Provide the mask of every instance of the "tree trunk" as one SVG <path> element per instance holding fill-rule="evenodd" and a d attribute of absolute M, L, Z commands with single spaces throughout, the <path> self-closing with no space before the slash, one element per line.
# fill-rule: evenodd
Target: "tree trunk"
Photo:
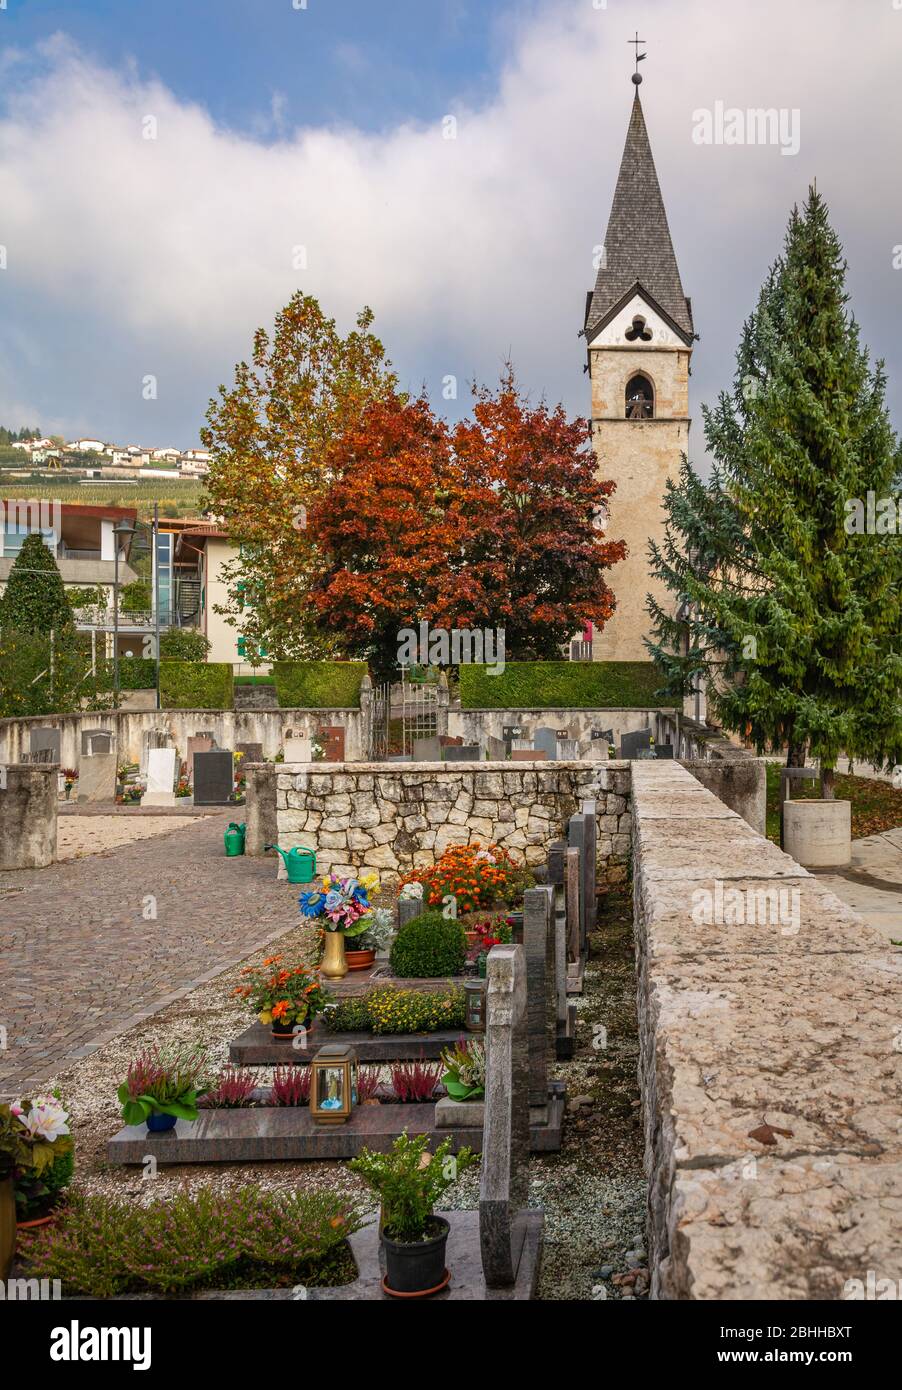
<path fill-rule="evenodd" d="M 806 756 L 807 748 L 804 742 L 800 744 L 790 742 L 788 749 L 786 767 L 804 767 L 806 762 Z"/>
<path fill-rule="evenodd" d="M 835 771 L 833 767 L 828 767 L 822 766 L 820 774 L 821 786 L 821 799 L 834 800 L 834 781 Z"/>

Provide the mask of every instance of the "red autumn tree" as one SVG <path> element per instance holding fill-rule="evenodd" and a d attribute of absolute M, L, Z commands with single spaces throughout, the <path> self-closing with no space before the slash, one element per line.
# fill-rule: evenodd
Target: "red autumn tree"
<path fill-rule="evenodd" d="M 356 421 L 338 437 L 329 455 L 330 486 L 308 516 L 308 527 L 320 550 L 321 570 L 310 595 L 322 630 L 338 637 L 343 653 L 369 660 L 378 678 L 389 679 L 397 667 L 400 631 L 431 619 L 444 608 L 457 543 L 449 528 L 447 492 L 454 468 L 446 425 L 435 417 L 425 399 L 409 401 L 394 394 L 370 404 Z"/>
<path fill-rule="evenodd" d="M 496 392 L 474 388 L 474 418 L 457 424 L 453 437 L 455 468 L 450 484 L 448 518 L 452 532 L 462 537 L 462 552 L 456 560 L 448 613 L 458 626 L 505 628 L 507 659 L 555 659 L 565 643 L 587 620 L 602 628 L 614 610 L 614 597 L 604 578 L 605 571 L 626 555 L 624 542 L 604 539 L 607 505 L 615 484 L 599 479 L 587 421 L 568 418 L 560 404 L 551 411 L 544 403 L 532 408 L 517 387 L 512 369 L 508 367 Z"/>

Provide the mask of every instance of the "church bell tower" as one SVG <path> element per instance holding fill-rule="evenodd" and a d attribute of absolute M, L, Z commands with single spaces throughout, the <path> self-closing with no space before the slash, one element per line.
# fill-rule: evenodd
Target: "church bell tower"
<path fill-rule="evenodd" d="M 608 578 L 618 604 L 614 615 L 593 640 L 592 655 L 595 660 L 650 661 L 642 639 L 650 633 L 650 618 L 645 607 L 648 592 L 663 593 L 649 573 L 648 541 L 663 537 L 665 519 L 662 505 L 667 477 L 676 478 L 682 454 L 688 452 L 689 419 L 688 382 L 694 334 L 691 301 L 684 295 L 639 95 L 640 75 L 637 37 L 635 92 L 627 135 L 594 289 L 588 293 L 584 326 L 590 379 L 593 442 L 601 476 L 617 483 L 609 508 L 608 537 L 627 541 L 627 558 L 613 567 Z"/>

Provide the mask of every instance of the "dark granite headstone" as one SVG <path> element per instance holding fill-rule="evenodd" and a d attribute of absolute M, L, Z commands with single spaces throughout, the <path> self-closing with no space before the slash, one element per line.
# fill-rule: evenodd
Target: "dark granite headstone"
<path fill-rule="evenodd" d="M 478 745 L 458 745 L 446 747 L 444 751 L 444 761 L 449 762 L 481 761 L 481 751 Z"/>
<path fill-rule="evenodd" d="M 196 752 L 193 759 L 194 805 L 226 805 L 233 790 L 233 756 L 231 750 L 216 749 L 204 752 Z"/>
<path fill-rule="evenodd" d="M 59 763 L 61 750 L 61 735 L 59 729 L 51 727 L 32 727 L 30 734 L 30 750 L 32 754 L 45 754 L 49 751 L 50 757 L 44 756 L 39 760 L 54 763 Z"/>
<path fill-rule="evenodd" d="M 545 885 L 527 890 L 524 896 L 523 942 L 526 955 L 529 1047 L 529 1103 L 533 1116 L 548 1118 L 548 1062 L 556 1053 L 556 1013 L 554 983 L 553 887 Z"/>
<path fill-rule="evenodd" d="M 323 726 L 318 732 L 318 737 L 323 747 L 323 761 L 334 762 L 343 762 L 345 758 L 345 726 Z"/>
<path fill-rule="evenodd" d="M 585 901 L 586 932 L 594 931 L 597 921 L 597 894 L 596 890 L 597 870 L 596 860 L 597 852 L 597 808 L 595 799 L 582 801 L 581 812 L 586 826 L 586 852 L 582 870 L 582 882 Z"/>
<path fill-rule="evenodd" d="M 113 735 L 109 730 L 95 729 L 86 729 L 81 731 L 81 756 L 95 756 L 108 754 L 113 752 Z"/>
<path fill-rule="evenodd" d="M 568 843 L 570 847 L 578 849 L 580 853 L 580 909 L 579 913 L 580 933 L 580 954 L 585 949 L 587 934 L 587 913 L 585 885 L 593 868 L 588 864 L 588 829 L 585 818 L 581 813 L 571 817 L 568 823 Z M 594 874 L 592 880 L 594 892 Z"/>
<path fill-rule="evenodd" d="M 510 1286 L 515 1283 L 525 1238 L 525 1212 L 528 1196 L 529 1123 L 527 1057 L 528 1004 L 527 999 L 527 968 L 524 946 L 502 945 L 490 950 L 487 966 L 487 1062 L 483 1140 L 480 1186 L 480 1242 L 484 1277 L 488 1287 Z"/>
<path fill-rule="evenodd" d="M 626 734 L 621 739 L 619 754 L 620 759 L 636 759 L 640 752 L 647 751 L 651 748 L 650 740 L 654 732 L 650 727 L 643 730 Z"/>
<path fill-rule="evenodd" d="M 672 760 L 674 757 L 674 750 L 673 745 L 666 743 L 659 743 L 655 745 L 655 754 L 658 759 L 668 759 Z"/>

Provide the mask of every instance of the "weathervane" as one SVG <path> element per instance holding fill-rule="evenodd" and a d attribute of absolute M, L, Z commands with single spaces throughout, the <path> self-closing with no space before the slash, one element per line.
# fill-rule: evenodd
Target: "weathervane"
<path fill-rule="evenodd" d="M 633 83 L 638 87 L 641 83 L 643 79 L 638 67 L 639 63 L 645 59 L 647 53 L 639 53 L 639 45 L 647 41 L 639 39 L 638 31 L 636 31 L 636 38 L 627 42 L 634 45 L 636 50 L 636 69 L 632 77 Z"/>

